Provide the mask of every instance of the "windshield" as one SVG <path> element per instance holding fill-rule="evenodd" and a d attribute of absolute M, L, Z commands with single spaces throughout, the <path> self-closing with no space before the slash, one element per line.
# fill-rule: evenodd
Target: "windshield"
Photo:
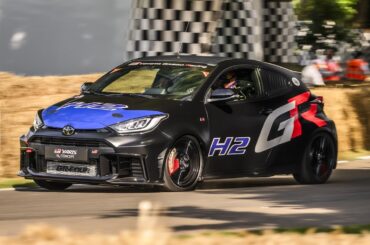
<path fill-rule="evenodd" d="M 156 63 L 134 62 L 124 66 L 115 68 L 110 72 L 99 79 L 92 86 L 90 91 L 103 94 L 125 94 L 149 97 L 160 97 L 170 99 L 191 99 L 197 90 L 204 82 L 213 68 L 205 65 L 178 63 Z"/>

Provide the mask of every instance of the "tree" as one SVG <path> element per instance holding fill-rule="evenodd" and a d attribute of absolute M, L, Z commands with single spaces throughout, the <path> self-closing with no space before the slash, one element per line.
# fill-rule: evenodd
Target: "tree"
<path fill-rule="evenodd" d="M 358 3 L 358 17 L 357 19 L 359 24 L 361 28 L 370 28 L 370 5 L 369 0 L 359 0 Z"/>
<path fill-rule="evenodd" d="M 325 40 L 344 41 L 350 42 L 353 38 L 350 29 L 354 27 L 354 22 L 358 0 L 295 0 L 294 2 L 295 10 L 299 20 L 309 21 L 309 28 L 310 30 L 304 40 L 306 44 L 310 44 L 318 48 L 325 48 L 329 42 L 324 42 Z"/>

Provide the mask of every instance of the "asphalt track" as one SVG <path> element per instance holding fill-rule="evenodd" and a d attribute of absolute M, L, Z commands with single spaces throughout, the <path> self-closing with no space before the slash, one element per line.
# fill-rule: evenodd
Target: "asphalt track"
<path fill-rule="evenodd" d="M 69 228 L 79 232 L 115 233 L 125 229 L 133 229 L 137 226 L 138 204 L 144 200 L 151 201 L 162 206 L 160 223 L 178 232 L 187 232 L 203 230 L 230 229 L 249 229 L 279 227 L 333 226 L 338 225 L 361 224 L 370 224 L 370 160 L 359 160 L 340 164 L 329 183 L 324 185 L 305 186 L 297 185 L 290 176 L 267 178 L 251 178 L 239 180 L 215 181 L 204 182 L 195 192 L 179 193 L 169 193 L 123 187 L 89 187 L 80 185 L 63 192 L 50 192 L 37 188 L 30 188 L 14 190 L 0 190 L 0 235 L 9 235 L 17 233 L 25 226 L 40 223 L 45 223 Z"/>

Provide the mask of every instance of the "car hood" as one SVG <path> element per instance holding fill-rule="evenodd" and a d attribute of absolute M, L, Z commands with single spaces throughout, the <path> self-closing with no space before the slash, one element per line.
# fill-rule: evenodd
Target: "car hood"
<path fill-rule="evenodd" d="M 114 124 L 142 117 L 167 114 L 157 105 L 166 104 L 157 99 L 138 98 L 130 96 L 102 96 L 80 95 L 49 107 L 42 111 L 42 120 L 47 127 L 56 128 L 62 128 L 68 125 L 81 130 L 101 129 Z"/>

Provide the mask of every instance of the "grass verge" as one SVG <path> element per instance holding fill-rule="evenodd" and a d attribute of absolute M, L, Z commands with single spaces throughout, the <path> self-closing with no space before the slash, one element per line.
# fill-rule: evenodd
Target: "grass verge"
<path fill-rule="evenodd" d="M 231 244 L 235 245 L 256 244 L 283 245 L 310 244 L 332 244 L 351 245 L 370 244 L 370 239 L 369 226 L 353 226 L 321 231 L 318 229 L 309 228 L 306 230 L 288 229 L 279 231 L 277 230 L 262 230 L 259 234 L 248 231 L 238 232 L 220 231 L 200 233 L 196 232 L 188 234 L 177 235 L 167 229 L 155 227 L 140 227 L 136 230 L 124 230 L 116 234 L 82 234 L 74 232 L 64 228 L 58 228 L 45 224 L 34 224 L 15 236 L 0 236 L 0 244 L 10 244 L 14 245 L 33 244 L 83 245 L 87 244 L 96 245 L 100 244 L 111 245 L 125 244 L 130 245 L 173 245 L 214 244 Z"/>
<path fill-rule="evenodd" d="M 370 233 L 370 223 L 365 225 L 356 225 L 332 227 L 333 228 L 327 227 L 311 227 L 289 228 L 278 228 L 270 230 L 259 230 L 237 231 L 226 231 L 204 232 L 200 234 L 203 236 L 214 236 L 216 235 L 229 237 L 244 237 L 249 234 L 260 235 L 265 235 L 266 233 L 273 234 L 287 234 L 285 233 L 294 234 L 301 234 L 299 235 L 308 234 L 314 234 L 325 233 L 330 234 L 334 233 L 335 234 L 348 234 L 357 235 L 366 233 Z M 189 238 L 193 236 L 190 234 L 182 234 L 177 236 L 180 238 Z"/>
<path fill-rule="evenodd" d="M 368 225 L 353 225 L 341 227 L 331 228 L 281 228 L 274 230 L 277 233 L 285 233 L 289 232 L 302 234 L 313 233 L 331 233 L 352 234 L 358 234 L 369 233 L 370 231 L 370 224 L 366 224 Z"/>
<path fill-rule="evenodd" d="M 27 187 L 34 187 L 37 185 L 31 180 L 29 180 L 21 178 L 0 178 L 0 188 L 10 188 Z"/>

